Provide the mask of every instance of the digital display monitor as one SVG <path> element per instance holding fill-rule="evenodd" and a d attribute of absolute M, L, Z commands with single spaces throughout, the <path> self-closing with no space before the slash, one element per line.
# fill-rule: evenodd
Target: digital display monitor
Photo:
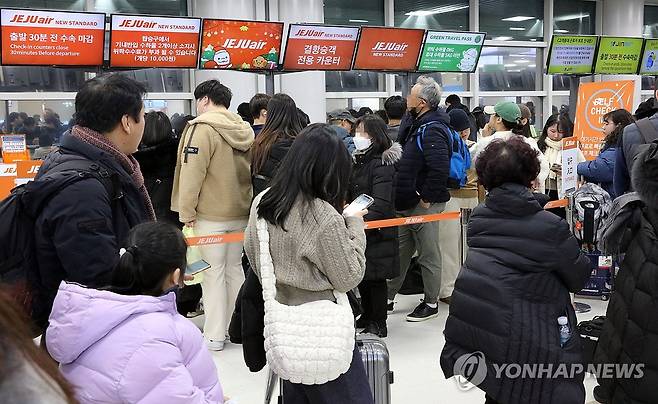
<path fill-rule="evenodd" d="M 199 65 L 199 69 L 228 69 L 250 71 L 278 70 L 279 65 L 279 57 L 281 50 L 283 28 L 284 24 L 279 22 L 245 21 L 237 20 L 204 19 L 203 24 Z"/>
<path fill-rule="evenodd" d="M 486 35 L 485 33 L 438 31 L 428 31 L 425 40 L 421 54 L 418 71 L 429 72 L 441 72 L 474 73 L 476 69 Z"/>
<path fill-rule="evenodd" d="M 573 36 L 553 35 L 548 57 L 547 68 L 547 74 L 587 75 L 592 73 L 598 40 L 598 36 Z"/>
<path fill-rule="evenodd" d="M 615 37 L 604 37 L 600 39 L 594 70 L 594 74 L 637 74 L 641 56 L 644 40 L 641 38 Z"/>
<path fill-rule="evenodd" d="M 110 45 L 110 67 L 123 67 L 146 68 L 152 67 L 167 68 L 195 68 L 197 64 L 201 23 L 201 19 L 195 18 L 165 17 L 121 15 L 111 15 Z"/>
<path fill-rule="evenodd" d="M 359 32 L 359 27 L 326 26 L 322 25 L 290 24 L 283 64 L 284 70 L 298 71 L 307 70 L 350 70 Z"/>
<path fill-rule="evenodd" d="M 361 27 L 361 33 L 354 62 L 353 69 L 358 70 L 399 71 L 415 71 L 425 32 L 421 29 L 370 27 Z"/>
<path fill-rule="evenodd" d="M 0 13 L 1 46 L 2 50 L 0 64 L 6 65 L 67 66 L 101 66 L 103 62 L 104 39 L 105 33 L 105 13 L 62 12 L 56 11 L 34 10 L 2 9 Z"/>
<path fill-rule="evenodd" d="M 646 39 L 645 42 L 642 54 L 642 61 L 641 61 L 639 74 L 644 75 L 658 75 L 658 65 L 657 61 L 658 53 L 658 39 Z"/>

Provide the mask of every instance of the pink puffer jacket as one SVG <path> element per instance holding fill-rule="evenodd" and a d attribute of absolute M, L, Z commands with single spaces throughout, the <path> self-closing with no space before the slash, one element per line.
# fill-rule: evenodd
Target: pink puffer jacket
<path fill-rule="evenodd" d="M 202 335 L 195 325 L 177 313 L 174 292 L 161 297 L 141 296 L 128 296 L 83 287 L 76 284 L 62 282 L 55 300 L 46 337 L 48 350 L 54 359 L 61 363 L 61 372 L 75 386 L 78 399 L 82 403 L 119 403 L 164 404 L 223 403 L 223 393 L 213 360 L 204 343 Z"/>

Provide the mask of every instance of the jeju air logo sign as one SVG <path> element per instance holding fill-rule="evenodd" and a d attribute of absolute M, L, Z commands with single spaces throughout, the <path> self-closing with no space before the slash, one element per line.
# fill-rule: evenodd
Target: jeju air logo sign
<path fill-rule="evenodd" d="M 0 62 L 4 65 L 49 65 L 72 66 L 95 66 L 102 65 L 103 61 L 105 22 L 105 15 L 97 13 L 77 13 L 29 10 L 2 9 L 0 15 L 2 58 Z"/>
<path fill-rule="evenodd" d="M 201 19 L 192 18 L 159 17 L 111 15 L 110 67 L 150 67 L 173 68 L 195 68 L 198 57 L 198 48 Z"/>
<path fill-rule="evenodd" d="M 299 25 L 291 24 L 289 31 L 283 65 L 285 70 L 350 70 L 359 31 L 359 27 L 320 26 L 308 25 Z"/>
<path fill-rule="evenodd" d="M 353 68 L 359 70 L 409 71 L 415 70 L 425 32 L 424 30 L 420 29 L 386 28 L 376 27 L 361 27 L 361 34 L 355 59 Z"/>
<path fill-rule="evenodd" d="M 214 20 L 204 19 L 203 24 L 199 68 L 204 69 L 268 70 L 277 70 L 281 47 L 283 23 L 273 22 L 244 21 L 230 20 Z"/>

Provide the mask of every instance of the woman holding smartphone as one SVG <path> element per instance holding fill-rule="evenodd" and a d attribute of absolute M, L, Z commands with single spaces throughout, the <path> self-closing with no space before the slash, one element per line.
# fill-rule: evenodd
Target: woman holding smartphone
<path fill-rule="evenodd" d="M 568 116 L 564 114 L 554 114 L 548 118 L 538 142 L 538 146 L 548 161 L 550 172 L 545 184 L 546 194 L 553 200 L 557 200 L 562 191 L 562 159 L 563 139 L 568 138 L 573 136 L 573 124 Z M 582 152 L 578 148 L 578 159 L 577 163 L 584 162 L 585 158 Z"/>
<path fill-rule="evenodd" d="M 395 191 L 394 187 L 395 169 L 394 164 L 401 158 L 402 150 L 400 145 L 391 141 L 387 134 L 387 125 L 378 115 L 367 115 L 357 120 L 354 141 L 356 148 L 352 155 L 354 166 L 350 183 L 348 200 L 356 200 L 362 193 L 371 196 L 374 200 L 365 217 L 366 220 L 375 220 L 395 218 Z M 363 313 L 357 321 L 357 328 L 364 328 L 364 333 L 370 333 L 382 337 L 387 337 L 387 287 L 386 280 L 394 278 L 399 275 L 399 256 L 398 233 L 396 227 L 379 229 L 371 229 L 366 232 L 367 244 L 366 253 L 366 272 L 363 280 L 359 285 Z"/>
<path fill-rule="evenodd" d="M 265 262 L 268 268 L 272 264 L 275 277 L 275 299 L 279 303 L 290 307 L 323 300 L 336 301 L 334 291 L 348 292 L 360 283 L 364 274 L 366 241 L 363 218 L 367 210 L 345 213 L 352 162 L 346 147 L 331 126 L 317 123 L 309 126 L 298 135 L 267 190 L 257 196 L 253 202 L 245 235 L 245 250 L 253 271 L 262 283 L 261 246 L 268 245 L 272 263 Z M 283 380 L 283 400 L 284 404 L 299 403 L 317 403 L 374 404 L 360 353 L 354 348 L 348 370 L 336 378 L 322 384 L 303 384 Z M 265 219 L 269 241 L 262 240 L 257 229 L 258 219 Z M 295 362 L 296 358 L 279 358 L 283 362 Z M 294 338 L 289 335 L 280 335 L 281 339 Z"/>

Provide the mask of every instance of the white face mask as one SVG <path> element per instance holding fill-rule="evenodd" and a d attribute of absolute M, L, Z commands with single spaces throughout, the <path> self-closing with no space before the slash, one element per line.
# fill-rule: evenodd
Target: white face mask
<path fill-rule="evenodd" d="M 357 150 L 365 150 L 369 148 L 372 144 L 372 143 L 371 139 L 355 136 L 354 139 L 354 143 Z"/>

